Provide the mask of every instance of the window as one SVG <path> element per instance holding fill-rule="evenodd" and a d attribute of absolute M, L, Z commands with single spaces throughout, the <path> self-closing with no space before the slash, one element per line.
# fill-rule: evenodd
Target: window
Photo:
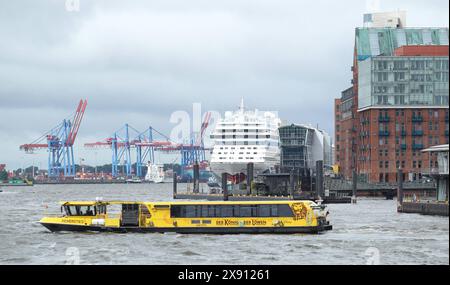
<path fill-rule="evenodd" d="M 93 216 L 97 214 L 97 210 L 95 206 L 84 206 L 75 205 L 71 206 L 64 206 L 64 208 L 66 215 L 71 216 Z M 104 210 L 106 213 L 106 208 Z"/>
<path fill-rule="evenodd" d="M 220 216 L 221 217 L 232 217 L 233 215 L 233 206 L 219 206 L 221 207 Z"/>
<path fill-rule="evenodd" d="M 186 218 L 203 218 L 226 217 L 289 217 L 293 216 L 291 208 L 286 203 L 281 205 L 185 205 L 175 205 L 171 207 L 171 217 Z"/>
<path fill-rule="evenodd" d="M 196 217 L 198 216 L 196 212 L 196 207 L 194 206 L 185 206 L 185 217 Z"/>
<path fill-rule="evenodd" d="M 293 216 L 293 213 L 290 207 L 286 204 L 281 204 L 283 205 L 278 205 L 278 216 L 281 217 L 289 217 Z M 273 214 L 272 216 L 274 216 Z"/>
<path fill-rule="evenodd" d="M 241 206 L 240 209 L 240 215 L 238 216 L 243 217 L 252 217 L 253 215 L 252 216 L 253 208 L 255 207 L 249 206 Z"/>
<path fill-rule="evenodd" d="M 257 216 L 260 217 L 270 217 L 271 215 L 271 209 L 270 205 L 258 205 L 257 208 Z"/>

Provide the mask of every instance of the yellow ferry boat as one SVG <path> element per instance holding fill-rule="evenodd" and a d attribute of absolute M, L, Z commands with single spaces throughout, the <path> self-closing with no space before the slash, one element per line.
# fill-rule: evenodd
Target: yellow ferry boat
<path fill-rule="evenodd" d="M 122 232 L 166 232 L 216 234 L 265 233 L 317 233 L 333 229 L 327 218 L 328 213 L 324 205 L 319 205 L 311 201 L 290 201 L 251 201 L 239 202 L 235 201 L 219 202 L 197 202 L 137 202 L 115 201 L 81 201 L 61 202 L 61 209 L 62 215 L 45 217 L 40 220 L 41 224 L 51 231 L 99 231 Z"/>

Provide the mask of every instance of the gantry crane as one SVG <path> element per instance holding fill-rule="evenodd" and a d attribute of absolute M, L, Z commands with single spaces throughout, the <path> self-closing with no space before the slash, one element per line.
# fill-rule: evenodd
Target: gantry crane
<path fill-rule="evenodd" d="M 22 145 L 19 148 L 27 153 L 33 153 L 35 150 L 47 148 L 48 152 L 48 178 L 67 177 L 75 177 L 75 163 L 73 150 L 73 146 L 75 142 L 87 104 L 87 100 L 80 100 L 74 116 L 70 119 L 68 118 L 63 120 L 62 123 L 53 128 L 31 143 Z"/>
<path fill-rule="evenodd" d="M 112 134 L 112 136 L 101 141 L 83 144 L 87 148 L 98 148 L 106 147 L 112 149 L 112 177 L 116 178 L 119 177 L 119 166 L 124 164 L 125 168 L 123 174 L 128 177 L 135 175 L 141 178 L 145 176 L 143 169 L 147 160 L 155 164 L 154 151 L 160 151 L 168 153 L 180 153 L 181 157 L 181 165 L 182 173 L 179 174 L 183 176 L 185 170 L 191 168 L 194 163 L 198 162 L 204 168 L 206 159 L 205 150 L 203 143 L 203 137 L 211 117 L 211 112 L 206 112 L 200 131 L 194 143 L 194 135 L 191 133 L 191 143 L 187 144 L 180 144 L 170 141 L 169 137 L 160 132 L 154 128 L 150 127 L 144 131 L 140 132 L 130 125 L 126 124 Z M 136 153 L 136 168 L 134 174 L 132 167 L 132 150 L 134 149 Z M 164 140 L 155 141 L 154 138 L 155 133 Z"/>

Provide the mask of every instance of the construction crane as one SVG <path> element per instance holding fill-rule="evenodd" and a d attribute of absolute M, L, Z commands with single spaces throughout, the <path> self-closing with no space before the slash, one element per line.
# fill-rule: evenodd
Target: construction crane
<path fill-rule="evenodd" d="M 68 118 L 63 120 L 62 123 L 53 128 L 31 143 L 22 145 L 19 148 L 27 153 L 34 153 L 35 150 L 47 148 L 48 152 L 48 178 L 69 177 L 75 177 L 75 164 L 73 148 L 87 105 L 87 100 L 80 100 L 80 101 L 74 115 L 71 119 Z"/>
<path fill-rule="evenodd" d="M 136 168 L 134 174 L 139 177 L 143 177 L 144 175 L 142 169 L 145 165 L 145 161 L 149 161 L 154 162 L 154 153 L 155 149 L 167 146 L 172 145 L 167 136 L 164 135 L 151 127 L 143 132 L 137 130 L 129 124 L 125 124 L 125 125 L 113 133 L 111 137 L 98 142 L 83 144 L 87 148 L 91 148 L 106 147 L 112 149 L 112 176 L 116 179 L 119 175 L 119 166 L 124 165 L 125 167 L 124 172 L 125 176 L 130 177 L 133 175 L 132 164 L 132 157 L 131 150 L 136 149 Z M 167 141 L 153 141 L 154 132 L 162 136 Z"/>

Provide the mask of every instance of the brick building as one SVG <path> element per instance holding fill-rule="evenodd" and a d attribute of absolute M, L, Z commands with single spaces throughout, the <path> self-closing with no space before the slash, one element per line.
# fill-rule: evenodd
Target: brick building
<path fill-rule="evenodd" d="M 354 54 L 352 87 L 343 91 L 340 98 L 335 100 L 335 159 L 342 175 L 347 178 L 351 177 L 352 169 L 356 170 L 361 179 L 371 182 L 397 182 L 396 169 L 402 167 L 406 180 L 418 180 L 437 163 L 435 158 L 429 159 L 422 154 L 421 149 L 434 145 L 448 143 L 449 124 L 448 119 L 449 98 L 448 67 L 448 28 L 365 27 L 356 29 Z"/>

